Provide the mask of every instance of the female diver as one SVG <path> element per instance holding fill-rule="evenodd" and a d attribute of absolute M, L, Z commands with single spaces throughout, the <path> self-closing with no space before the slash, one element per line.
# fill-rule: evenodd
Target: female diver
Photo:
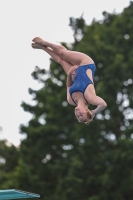
<path fill-rule="evenodd" d="M 75 115 L 78 121 L 83 123 L 88 124 L 92 121 L 95 115 L 105 109 L 107 105 L 106 103 L 101 97 L 97 96 L 95 90 L 93 81 L 96 68 L 94 62 L 89 56 L 85 54 L 80 52 L 67 50 L 65 47 L 45 41 L 39 37 L 35 37 L 32 41 L 32 48 L 37 49 L 41 49 L 48 53 L 54 60 L 62 66 L 67 75 L 67 79 L 66 83 L 67 89 L 67 100 L 69 104 L 75 106 Z M 87 107 L 91 104 L 96 106 L 95 110 L 90 111 Z"/>

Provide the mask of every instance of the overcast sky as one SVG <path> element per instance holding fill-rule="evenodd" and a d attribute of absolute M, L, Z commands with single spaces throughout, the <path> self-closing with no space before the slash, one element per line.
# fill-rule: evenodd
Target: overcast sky
<path fill-rule="evenodd" d="M 124 8 L 129 6 L 129 0 L 77 0 L 69 0 L 65 1 L 61 0 L 1 0 L 0 3 L 0 95 L 0 126 L 4 129 L 0 133 L 0 139 L 5 138 L 15 145 L 19 145 L 22 136 L 19 133 L 19 128 L 20 124 L 26 124 L 29 120 L 31 116 L 20 107 L 22 101 L 32 104 L 31 97 L 28 93 L 28 88 L 37 89 L 40 87 L 39 83 L 32 79 L 31 75 L 36 65 L 42 68 L 49 69 L 49 56 L 44 52 L 40 50 L 35 50 L 31 48 L 31 42 L 34 37 L 38 36 L 53 42 L 73 42 L 73 33 L 69 25 L 69 17 L 80 17 L 83 12 L 84 14 L 84 18 L 87 24 L 90 24 L 94 18 L 98 20 L 102 19 L 102 12 L 105 11 L 111 13 L 115 10 L 116 14 L 122 12 Z"/>

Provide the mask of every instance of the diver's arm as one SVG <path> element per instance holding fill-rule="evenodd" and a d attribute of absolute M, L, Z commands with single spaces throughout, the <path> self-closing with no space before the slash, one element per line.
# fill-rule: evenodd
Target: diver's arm
<path fill-rule="evenodd" d="M 67 87 L 67 100 L 70 105 L 76 106 L 76 105 L 72 99 L 70 95 L 69 90 L 70 87 Z"/>
<path fill-rule="evenodd" d="M 66 86 L 69 87 L 73 84 L 72 75 L 71 74 L 69 75 L 68 73 L 67 77 Z"/>
<path fill-rule="evenodd" d="M 107 107 L 107 104 L 105 103 L 103 104 L 99 104 L 96 109 L 92 111 L 92 114 L 95 115 L 102 111 L 103 110 Z"/>
<path fill-rule="evenodd" d="M 92 118 L 97 114 L 99 113 L 107 107 L 107 104 L 101 97 L 97 96 L 96 95 L 95 99 L 92 104 L 95 105 L 97 105 L 96 109 L 92 111 Z"/>
<path fill-rule="evenodd" d="M 67 79 L 66 83 L 67 87 L 70 87 L 73 83 L 73 82 L 76 72 L 75 70 L 80 66 L 77 65 L 75 65 L 71 67 L 67 74 Z"/>

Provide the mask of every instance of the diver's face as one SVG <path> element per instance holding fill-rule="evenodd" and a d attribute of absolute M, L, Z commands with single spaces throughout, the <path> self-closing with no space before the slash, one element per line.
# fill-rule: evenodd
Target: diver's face
<path fill-rule="evenodd" d="M 86 122 L 88 114 L 88 112 L 87 108 L 77 107 L 75 109 L 75 115 L 78 121 L 81 122 Z"/>

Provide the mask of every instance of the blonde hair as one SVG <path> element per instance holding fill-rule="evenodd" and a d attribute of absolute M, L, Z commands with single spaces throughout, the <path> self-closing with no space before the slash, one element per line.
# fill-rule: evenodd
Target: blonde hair
<path fill-rule="evenodd" d="M 94 120 L 90 117 L 92 117 L 92 113 L 88 108 L 87 120 L 84 122 L 82 122 L 86 125 L 88 125 Z"/>
<path fill-rule="evenodd" d="M 88 125 L 93 121 L 92 117 L 92 113 L 87 107 L 88 112 L 87 113 L 87 117 L 85 121 L 83 121 L 77 120 L 81 123 L 85 123 L 83 124 Z"/>

